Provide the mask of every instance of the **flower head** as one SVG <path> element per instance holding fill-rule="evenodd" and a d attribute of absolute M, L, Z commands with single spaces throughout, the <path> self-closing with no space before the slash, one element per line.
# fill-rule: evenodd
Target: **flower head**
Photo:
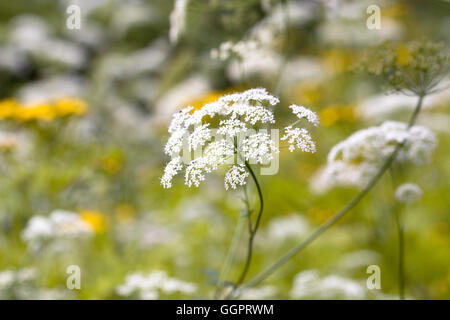
<path fill-rule="evenodd" d="M 414 41 L 399 44 L 388 42 L 367 51 L 365 57 L 359 67 L 367 71 L 372 74 L 383 77 L 387 82 L 387 86 L 394 91 L 398 91 L 418 95 L 423 95 L 428 94 L 434 91 L 439 83 L 448 73 L 450 66 L 450 56 L 442 44 L 423 41 Z"/>
<path fill-rule="evenodd" d="M 351 178 L 351 182 L 364 184 L 376 174 L 383 162 L 392 154 L 399 143 L 404 143 L 396 157 L 395 162 L 407 162 L 419 165 L 429 162 L 432 153 L 437 145 L 436 136 L 428 129 L 421 126 L 414 126 L 410 128 L 404 123 L 391 121 L 386 121 L 382 125 L 368 128 L 358 131 L 343 141 L 334 146 L 328 154 L 327 166 L 324 172 L 330 182 L 338 182 L 343 183 L 342 178 L 345 177 Z"/>
<path fill-rule="evenodd" d="M 206 178 L 206 174 L 215 171 L 221 166 L 227 164 L 232 166 L 225 176 L 225 187 L 234 189 L 239 185 L 244 185 L 248 176 L 247 167 L 241 163 L 233 165 L 234 160 L 249 162 L 251 164 L 266 164 L 273 159 L 275 155 L 279 153 L 278 141 L 274 141 L 272 137 L 267 132 L 275 122 L 274 112 L 268 107 L 277 105 L 279 100 L 262 88 L 257 88 L 238 93 L 227 94 L 217 100 L 206 104 L 201 108 L 187 107 L 174 115 L 169 127 L 170 136 L 164 150 L 172 159 L 166 166 L 161 182 L 166 189 L 172 187 L 172 178 L 184 169 L 185 175 L 185 184 L 190 187 L 194 186 L 198 187 Z M 291 126 L 288 135 L 289 142 L 304 151 L 315 151 L 315 146 L 306 129 L 295 128 Z M 304 117 L 314 125 L 318 125 L 318 118 L 313 112 L 303 107 L 296 107 L 297 115 L 300 119 Z M 263 125 L 265 130 L 257 131 Z M 218 128 L 212 128 L 214 124 L 218 124 Z"/>

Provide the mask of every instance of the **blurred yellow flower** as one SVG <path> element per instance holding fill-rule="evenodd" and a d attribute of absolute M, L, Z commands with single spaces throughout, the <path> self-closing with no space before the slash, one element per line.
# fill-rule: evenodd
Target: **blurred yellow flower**
<path fill-rule="evenodd" d="M 301 103 L 312 104 L 316 104 L 321 98 L 321 91 L 318 83 L 311 82 L 302 82 L 293 86 L 291 90 L 291 94 L 293 101 L 300 101 Z"/>
<path fill-rule="evenodd" d="M 59 118 L 74 115 L 79 116 L 85 114 L 87 110 L 87 104 L 82 100 L 75 98 L 66 97 L 46 102 L 42 102 L 23 105 L 13 99 L 9 99 L 0 101 L 0 119 L 11 120 L 20 122 L 24 122 L 38 120 L 50 121 Z"/>
<path fill-rule="evenodd" d="M 82 220 L 91 226 L 95 233 L 100 234 L 104 233 L 106 231 L 108 223 L 106 216 L 102 213 L 94 210 L 82 210 L 78 213 L 80 213 Z"/>
<path fill-rule="evenodd" d="M 335 49 L 327 51 L 322 55 L 322 61 L 325 68 L 330 72 L 335 73 L 339 73 L 347 71 L 351 66 L 354 59 L 354 54 L 348 51 L 341 50 Z"/>
<path fill-rule="evenodd" d="M 332 126 L 334 124 L 338 122 L 354 122 L 357 118 L 357 113 L 355 107 L 352 105 L 341 105 L 335 104 L 337 105 L 331 105 L 323 109 L 319 112 L 319 116 L 321 120 L 321 124 L 326 127 Z"/>

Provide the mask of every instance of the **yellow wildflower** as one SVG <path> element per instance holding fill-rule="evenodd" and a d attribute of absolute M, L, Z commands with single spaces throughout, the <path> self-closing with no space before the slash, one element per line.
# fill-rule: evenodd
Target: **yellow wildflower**
<path fill-rule="evenodd" d="M 352 64 L 354 57 L 352 53 L 342 50 L 335 49 L 327 51 L 323 54 L 322 59 L 324 65 L 327 70 L 334 73 L 340 73 L 348 70 Z"/>
<path fill-rule="evenodd" d="M 291 92 L 292 97 L 293 101 L 300 101 L 307 104 L 316 104 L 320 101 L 321 97 L 321 92 L 320 88 L 318 84 L 313 82 L 302 82 L 292 87 Z"/>
<path fill-rule="evenodd" d="M 94 210 L 82 210 L 78 213 L 80 213 L 82 220 L 91 226 L 95 233 L 100 234 L 104 233 L 106 231 L 108 223 L 106 216 L 104 214 Z"/>
<path fill-rule="evenodd" d="M 357 114 L 355 109 L 353 105 L 331 105 L 323 109 L 319 113 L 319 115 L 321 120 L 321 124 L 326 127 L 332 126 L 334 124 L 338 122 L 353 122 L 357 118 Z"/>
<path fill-rule="evenodd" d="M 50 121 L 62 117 L 73 115 L 83 115 L 87 110 L 87 104 L 81 99 L 67 97 L 45 102 L 41 102 L 23 105 L 13 99 L 11 99 L 0 101 L 0 119 L 11 120 L 20 122 L 24 122 L 36 120 Z"/>

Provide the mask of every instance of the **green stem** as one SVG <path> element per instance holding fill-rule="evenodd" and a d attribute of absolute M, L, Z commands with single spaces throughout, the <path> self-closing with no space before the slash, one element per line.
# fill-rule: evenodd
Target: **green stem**
<path fill-rule="evenodd" d="M 399 288 L 399 296 L 400 300 L 404 300 L 405 298 L 404 291 L 405 293 L 405 283 L 404 260 L 404 253 L 405 249 L 404 244 L 404 229 L 401 221 L 401 217 L 400 214 L 397 210 L 395 213 L 395 217 L 397 229 L 398 239 L 398 266 Z"/>
<path fill-rule="evenodd" d="M 263 194 L 260 185 L 254 172 L 249 163 L 246 160 L 245 164 L 250 173 L 251 176 L 256 186 L 259 198 L 260 204 L 258 213 L 254 227 L 251 226 L 251 219 L 250 215 L 248 216 L 249 222 L 249 238 L 247 248 L 247 256 L 243 271 L 241 273 L 234 287 L 235 288 L 239 287 L 244 281 L 249 269 L 251 263 L 253 252 L 253 247 L 254 239 L 259 227 L 264 207 Z M 234 289 L 228 296 L 227 298 L 232 297 L 235 291 Z"/>
<path fill-rule="evenodd" d="M 282 3 L 284 6 L 283 10 L 285 25 L 285 35 L 286 37 L 283 51 L 283 59 L 280 65 L 280 68 L 275 82 L 275 86 L 274 91 L 275 95 L 279 95 L 281 89 L 283 74 L 285 68 L 287 64 L 287 62 L 289 58 L 289 53 L 290 25 L 289 4 L 289 0 L 283 0 Z"/>
<path fill-rule="evenodd" d="M 235 254 L 244 229 L 243 227 L 244 217 L 240 216 L 236 225 L 236 228 L 226 257 L 222 271 L 219 276 L 217 288 L 215 294 L 215 298 L 219 298 L 223 287 L 224 286 L 224 282 L 228 275 L 234 260 Z"/>
<path fill-rule="evenodd" d="M 395 204 L 394 209 L 394 215 L 395 224 L 397 229 L 398 243 L 398 274 L 399 296 L 399 300 L 404 300 L 405 284 L 404 254 L 405 249 L 404 244 L 404 228 L 402 223 L 402 219 L 400 209 Z M 397 185 L 395 177 L 393 168 L 391 167 L 390 171 L 392 180 L 394 194 Z"/>
<path fill-rule="evenodd" d="M 257 285 L 266 279 L 295 255 L 306 247 L 343 217 L 345 214 L 355 207 L 376 184 L 383 175 L 389 168 L 404 145 L 404 142 L 398 144 L 392 154 L 385 160 L 377 173 L 368 183 L 345 207 L 325 222 L 315 231 L 310 235 L 306 239 L 290 250 L 265 270 L 252 279 L 245 287 L 252 287 Z M 420 95 L 417 105 L 408 124 L 408 129 L 412 127 L 416 121 L 417 117 L 420 112 L 422 106 L 424 95 Z"/>

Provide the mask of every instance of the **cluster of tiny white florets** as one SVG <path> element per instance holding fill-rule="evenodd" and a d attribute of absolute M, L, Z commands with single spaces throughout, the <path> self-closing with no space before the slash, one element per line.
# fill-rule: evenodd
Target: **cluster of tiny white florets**
<path fill-rule="evenodd" d="M 292 111 L 299 119 L 306 118 L 309 122 L 315 126 L 319 126 L 319 119 L 316 113 L 302 106 L 294 105 L 292 105 L 289 107 Z"/>
<path fill-rule="evenodd" d="M 282 141 L 286 140 L 289 144 L 289 150 L 292 152 L 297 148 L 305 152 L 316 152 L 316 146 L 307 129 L 295 127 L 292 125 L 289 126 L 285 127 L 285 134 L 281 138 Z M 292 111 L 298 118 L 297 122 L 303 118 L 315 126 L 319 126 L 319 119 L 317 115 L 312 111 L 302 106 L 292 105 L 289 107 Z"/>
<path fill-rule="evenodd" d="M 295 127 L 289 126 L 285 128 L 285 135 L 280 140 L 287 140 L 289 144 L 289 149 L 292 153 L 296 147 L 300 149 L 305 152 L 315 152 L 316 150 L 315 144 L 311 137 L 306 129 Z"/>
<path fill-rule="evenodd" d="M 239 164 L 241 165 L 233 165 L 229 171 L 225 174 L 225 187 L 227 191 L 230 188 L 235 189 L 239 185 L 245 185 L 247 177 L 249 176 L 249 174 L 243 164 Z"/>
<path fill-rule="evenodd" d="M 404 123 L 391 121 L 386 121 L 382 125 L 368 128 L 358 131 L 343 141 L 334 146 L 329 153 L 325 174 L 332 184 L 334 177 L 352 176 L 358 178 L 352 179 L 353 183 L 364 184 L 375 175 L 381 166 L 384 160 L 388 158 L 399 144 L 403 142 L 403 147 L 397 155 L 394 161 L 403 163 L 407 162 L 419 165 L 429 162 L 432 153 L 438 144 L 434 134 L 427 128 L 420 126 L 414 126 L 410 128 Z M 343 173 L 350 170 L 354 174 L 348 175 Z M 337 183 L 346 183 L 344 180 Z"/>
<path fill-rule="evenodd" d="M 280 100 L 268 93 L 266 89 L 258 88 L 239 93 L 235 93 L 223 96 L 216 101 L 205 105 L 200 110 L 189 106 L 175 114 L 169 127 L 170 136 L 165 147 L 165 153 L 173 159 L 166 166 L 161 182 L 165 188 L 171 188 L 173 177 L 185 168 L 185 184 L 190 187 L 198 185 L 205 180 L 205 174 L 217 170 L 219 166 L 234 161 L 236 157 L 253 164 L 267 164 L 279 151 L 278 142 L 273 140 L 268 133 L 254 131 L 259 127 L 265 124 L 265 130 L 269 124 L 275 123 L 274 113 L 267 107 L 277 105 Z M 307 130 L 288 126 L 286 131 L 285 140 L 304 151 L 315 152 L 315 146 Z M 248 176 L 247 168 L 242 165 L 234 167 L 226 174 L 225 188 L 235 188 L 239 185 L 244 185 Z M 299 119 L 305 118 L 316 126 L 318 123 L 318 118 L 313 112 L 303 107 L 291 106 Z M 214 118 L 218 119 L 218 127 L 216 133 L 210 126 Z M 189 153 L 190 158 L 192 150 L 195 155 L 194 159 L 185 160 L 185 153 Z"/>
<path fill-rule="evenodd" d="M 243 140 L 242 150 L 246 160 L 253 163 L 257 163 L 262 164 L 267 163 L 273 159 L 273 155 L 279 153 L 279 150 L 276 144 L 271 138 L 269 134 L 260 132 L 251 135 Z"/>
<path fill-rule="evenodd" d="M 414 202 L 418 200 L 422 197 L 422 190 L 418 185 L 411 183 L 404 183 L 397 188 L 395 194 L 396 199 L 400 202 L 409 204 Z"/>

